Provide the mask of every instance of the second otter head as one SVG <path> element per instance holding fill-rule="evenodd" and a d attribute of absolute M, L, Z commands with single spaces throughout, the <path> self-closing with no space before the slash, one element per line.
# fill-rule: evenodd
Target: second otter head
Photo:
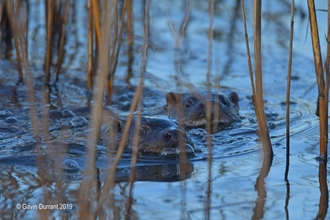
<path fill-rule="evenodd" d="M 239 118 L 239 113 L 238 96 L 236 92 L 233 92 L 226 96 L 222 94 L 211 93 L 209 97 L 206 92 L 182 93 L 183 94 L 171 92 L 166 94 L 166 100 L 167 104 L 166 109 L 168 115 L 178 120 L 182 124 L 189 127 L 200 126 L 205 126 L 206 122 L 206 110 L 207 101 L 209 100 L 211 104 L 210 106 L 211 120 L 212 123 L 218 123 L 227 126 L 231 124 Z"/>

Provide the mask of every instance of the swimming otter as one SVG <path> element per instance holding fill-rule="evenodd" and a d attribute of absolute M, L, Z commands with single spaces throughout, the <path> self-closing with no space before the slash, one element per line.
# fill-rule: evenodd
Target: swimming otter
<path fill-rule="evenodd" d="M 183 148 L 189 156 L 194 155 L 194 146 L 190 138 L 186 135 L 185 131 L 179 128 L 177 121 L 167 116 L 141 116 L 141 123 L 139 131 L 138 148 L 139 153 L 143 155 L 162 155 L 166 156 L 169 149 L 174 149 L 178 154 L 182 152 Z M 135 132 L 135 125 L 137 118 L 133 117 L 125 147 L 125 151 L 131 151 L 133 147 L 133 140 Z M 116 144 L 118 148 L 118 146 L 123 137 L 122 137 L 126 121 L 126 119 L 117 119 L 117 128 L 118 132 L 116 136 Z M 109 125 L 107 128 L 103 128 L 101 134 L 101 139 L 106 139 L 110 142 L 109 135 L 105 133 L 108 131 Z M 174 155 L 173 151 L 171 154 Z"/>
<path fill-rule="evenodd" d="M 186 127 L 196 127 L 205 126 L 206 122 L 206 110 L 207 92 L 182 93 L 182 94 L 172 92 L 166 93 L 166 99 L 167 105 L 165 108 L 168 115 L 178 120 L 182 124 Z M 235 121 L 239 119 L 239 113 L 238 96 L 236 92 L 233 92 L 228 95 L 228 97 L 222 94 L 216 94 L 212 92 L 210 97 L 211 105 L 211 122 L 216 122 L 221 125 L 227 126 L 231 124 Z"/>

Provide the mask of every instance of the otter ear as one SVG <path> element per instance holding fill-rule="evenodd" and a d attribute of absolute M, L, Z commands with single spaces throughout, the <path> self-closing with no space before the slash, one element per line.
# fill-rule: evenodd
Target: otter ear
<path fill-rule="evenodd" d="M 229 98 L 231 102 L 232 102 L 236 105 L 238 105 L 238 102 L 239 98 L 237 93 L 236 92 L 232 92 L 229 94 Z"/>
<path fill-rule="evenodd" d="M 182 95 L 182 94 L 170 92 L 166 94 L 166 98 L 167 106 L 170 108 L 177 104 L 177 103 L 181 101 Z"/>

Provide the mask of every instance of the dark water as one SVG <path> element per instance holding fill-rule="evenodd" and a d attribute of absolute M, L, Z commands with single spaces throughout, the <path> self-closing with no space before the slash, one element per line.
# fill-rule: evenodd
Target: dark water
<path fill-rule="evenodd" d="M 158 158 L 143 158 L 138 161 L 137 181 L 134 185 L 131 218 L 136 219 L 204 219 L 208 182 L 208 169 L 212 170 L 211 187 L 211 219 L 251 219 L 257 206 L 258 195 L 255 186 L 262 162 L 259 139 L 256 133 L 257 125 L 250 97 L 251 93 L 240 8 L 235 1 L 228 2 L 216 1 L 213 31 L 213 47 L 211 84 L 215 90 L 236 91 L 239 95 L 241 122 L 228 129 L 213 134 L 212 139 L 213 146 L 212 153 L 214 159 L 211 168 L 208 168 L 205 131 L 201 129 L 193 129 L 187 133 L 201 150 L 186 166 L 183 181 L 179 181 L 183 165 L 173 161 L 163 161 Z M 266 196 L 264 207 L 264 219 L 312 219 L 317 215 L 320 196 L 318 176 L 318 162 L 319 140 L 318 119 L 315 114 L 317 92 L 309 32 L 305 34 L 308 27 L 307 7 L 305 2 L 296 3 L 291 111 L 291 147 L 289 185 L 284 181 L 285 161 L 285 99 L 289 36 L 290 8 L 289 1 L 268 2 L 263 3 L 263 64 L 266 111 L 270 133 L 275 155 L 271 169 L 265 181 Z M 73 209 L 55 210 L 50 213 L 54 217 L 77 217 L 79 186 L 87 177 L 81 174 L 85 164 L 86 138 L 89 115 L 74 113 L 77 117 L 56 117 L 50 120 L 50 142 L 41 135 L 41 148 L 36 148 L 29 112 L 31 108 L 23 84 L 16 86 L 17 71 L 14 55 L 12 61 L 0 60 L 0 166 L 1 170 L 0 207 L 3 218 L 33 218 L 39 214 L 37 209 L 17 209 L 16 204 L 38 204 L 44 202 L 44 193 L 48 192 L 51 196 L 50 204 L 72 204 Z M 184 16 L 185 1 L 152 1 L 150 8 L 150 41 L 147 68 L 146 90 L 143 101 L 143 112 L 151 112 L 165 104 L 164 94 L 169 91 L 184 91 L 190 88 L 205 88 L 207 84 L 206 76 L 207 62 L 207 34 L 209 22 L 207 2 L 190 1 L 191 17 L 186 36 L 177 42 L 169 28 L 172 24 L 177 31 Z M 87 49 L 87 17 L 83 0 L 70 5 L 69 34 L 66 46 L 66 57 L 59 83 L 47 87 L 43 85 L 44 77 L 42 65 L 45 54 L 45 25 L 44 6 L 38 1 L 30 1 L 29 54 L 33 76 L 39 125 L 43 122 L 43 108 L 48 98 L 50 110 L 60 111 L 87 106 L 88 100 L 86 87 Z M 106 201 L 105 216 L 116 219 L 123 218 L 129 188 L 126 183 L 130 170 L 130 158 L 127 154 L 119 164 L 116 174 L 117 185 L 114 190 L 115 204 Z M 127 70 L 127 46 L 125 42 L 119 59 L 114 104 L 105 106 L 126 115 L 135 89 L 123 83 Z M 136 84 L 140 74 L 141 52 L 143 41 L 143 6 L 135 1 L 134 6 L 134 60 L 132 85 Z M 98 157 L 97 164 L 101 182 L 106 179 L 112 160 L 104 146 L 98 144 Z M 250 40 L 252 46 L 252 2 L 245 2 Z M 318 12 L 320 35 L 326 32 L 326 13 Z M 317 8 L 326 9 L 326 1 L 318 1 Z M 63 123 L 74 125 L 69 129 L 59 129 Z M 324 52 L 326 44 L 321 44 Z"/>

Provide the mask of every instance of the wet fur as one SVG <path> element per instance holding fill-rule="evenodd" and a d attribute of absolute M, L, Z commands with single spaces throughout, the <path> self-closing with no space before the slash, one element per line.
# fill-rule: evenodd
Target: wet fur
<path fill-rule="evenodd" d="M 167 104 L 166 109 L 166 114 L 176 119 L 185 126 L 205 126 L 206 122 L 206 106 L 208 98 L 207 97 L 207 92 L 181 93 L 177 93 L 171 92 L 166 94 L 166 100 Z M 231 125 L 235 121 L 239 120 L 239 113 L 238 96 L 236 92 L 231 92 L 228 96 L 221 94 L 211 93 L 211 98 L 208 99 L 211 101 L 211 118 L 212 122 L 216 122 L 226 126 Z"/>

